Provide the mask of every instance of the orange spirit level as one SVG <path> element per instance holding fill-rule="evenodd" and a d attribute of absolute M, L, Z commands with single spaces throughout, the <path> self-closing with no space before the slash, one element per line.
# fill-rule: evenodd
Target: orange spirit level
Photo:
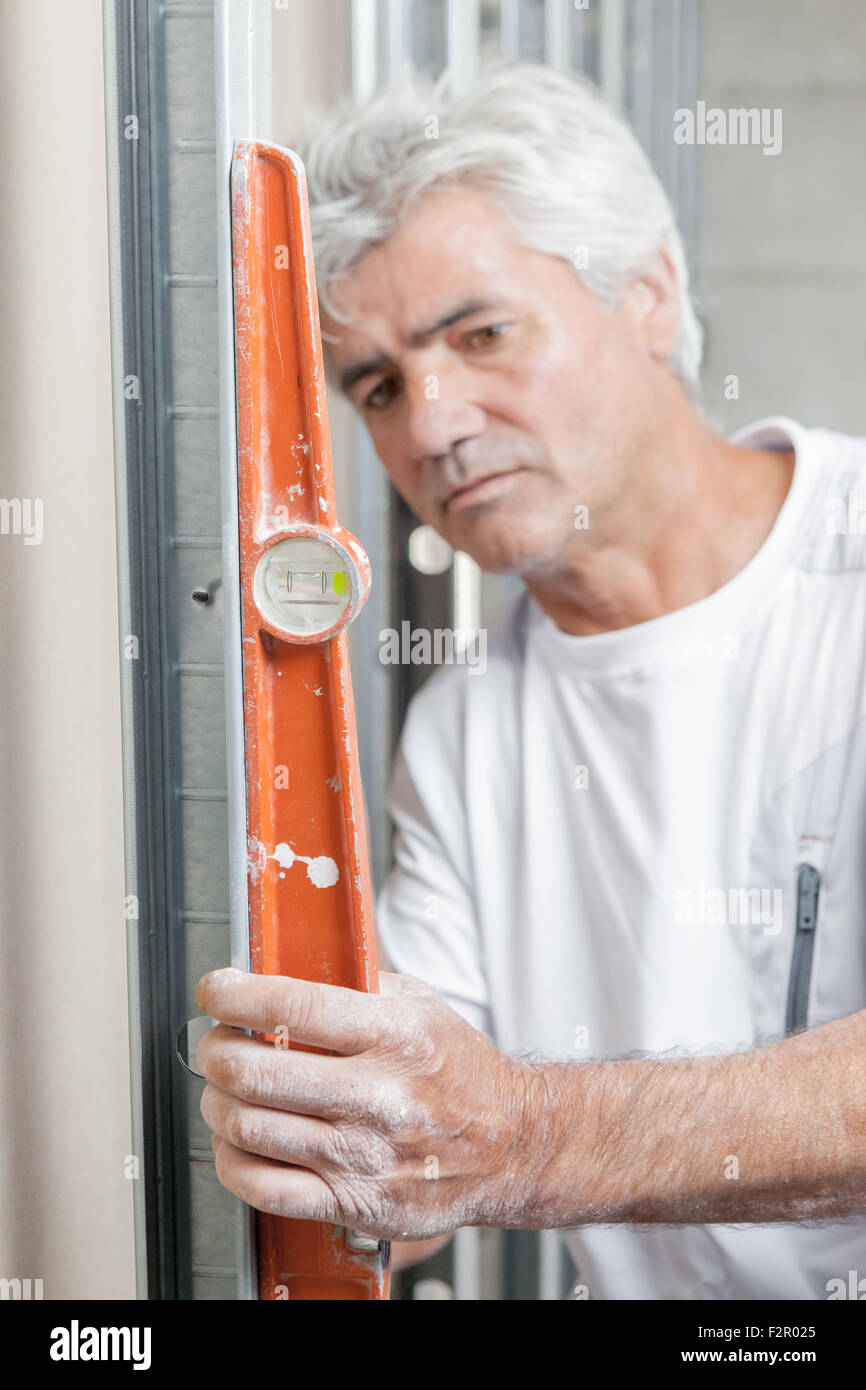
<path fill-rule="evenodd" d="M 248 850 L 247 871 L 251 970 L 257 973 L 284 975 L 369 991 L 377 989 L 372 900 L 346 629 L 366 600 L 371 583 L 368 558 L 357 540 L 337 524 L 305 175 L 298 156 L 276 145 L 247 141 L 235 144 L 232 168 L 232 206 L 245 753 Z M 260 1299 L 383 1299 L 388 1297 L 388 1244 L 336 1226 L 259 1214 L 256 1221 Z"/>

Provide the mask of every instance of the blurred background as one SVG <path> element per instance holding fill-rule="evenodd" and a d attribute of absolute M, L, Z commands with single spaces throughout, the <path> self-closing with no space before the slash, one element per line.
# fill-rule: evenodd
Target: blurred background
<path fill-rule="evenodd" d="M 866 8 L 844 0 L 502 0 L 0 0 L 0 109 L 4 275 L 0 425 L 3 497 L 43 499 L 45 536 L 37 546 L 12 533 L 0 534 L 0 722 L 2 729 L 0 1033 L 0 1278 L 42 1278 L 45 1298 L 234 1298 L 244 1292 L 237 1205 L 216 1181 L 196 1083 L 176 1066 L 172 1043 L 179 1024 L 194 1013 L 194 981 L 230 958 L 230 897 L 220 452 L 226 453 L 226 183 L 220 176 L 230 139 L 254 134 L 293 146 L 306 108 L 364 96 L 411 64 L 434 73 L 453 65 L 465 82 L 485 59 L 521 56 L 590 75 L 634 126 L 677 207 L 706 338 L 702 405 L 723 432 L 773 413 L 855 434 L 865 433 Z M 426 668 L 381 666 L 376 634 L 387 626 L 459 627 L 491 622 L 511 584 L 482 577 L 468 559 L 437 548 L 390 488 L 365 436 L 343 401 L 329 402 L 340 518 L 367 546 L 375 572 L 373 599 L 352 632 L 353 673 L 375 879 L 380 884 L 390 862 L 386 777 L 406 706 Z M 479 1299 L 567 1298 L 579 1278 L 551 1234 L 466 1231 L 431 1263 L 396 1280 L 394 1297 Z M 783 146 L 774 157 L 753 146 L 678 146 L 673 139 L 674 111 L 704 101 L 710 106 L 782 109 Z"/>

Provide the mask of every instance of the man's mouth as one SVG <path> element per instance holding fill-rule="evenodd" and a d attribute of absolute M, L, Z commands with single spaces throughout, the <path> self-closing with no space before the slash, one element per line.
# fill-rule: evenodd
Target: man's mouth
<path fill-rule="evenodd" d="M 454 490 L 445 500 L 444 507 L 448 511 L 458 510 L 463 506 L 479 503 L 491 497 L 501 489 L 510 485 L 510 481 L 518 474 L 524 472 L 522 468 L 501 471 L 486 475 Z"/>

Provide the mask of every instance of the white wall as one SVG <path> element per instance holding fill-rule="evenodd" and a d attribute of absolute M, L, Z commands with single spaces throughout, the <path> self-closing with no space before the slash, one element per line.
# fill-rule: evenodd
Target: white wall
<path fill-rule="evenodd" d="M 3 294 L 0 298 L 0 497 L 43 499 L 44 540 L 28 546 L 21 535 L 0 535 L 0 1194 L 0 1277 L 43 1278 L 45 1298 L 134 1298 L 132 1183 L 123 1175 L 130 1142 L 113 450 L 111 410 L 102 21 L 99 0 L 5 0 L 0 7 L 0 186 L 2 193 Z"/>

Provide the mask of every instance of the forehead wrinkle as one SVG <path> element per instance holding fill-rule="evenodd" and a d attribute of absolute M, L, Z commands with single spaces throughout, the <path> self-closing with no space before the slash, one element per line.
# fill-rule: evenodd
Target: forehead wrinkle
<path fill-rule="evenodd" d="M 495 306 L 494 301 L 477 299 L 463 302 L 440 317 L 431 325 L 401 334 L 401 340 L 409 347 L 418 348 L 462 319 L 481 312 L 492 310 Z M 365 376 L 371 375 L 393 364 L 392 359 L 385 353 L 378 351 L 354 364 L 347 366 L 340 375 L 342 390 L 347 391 Z"/>

